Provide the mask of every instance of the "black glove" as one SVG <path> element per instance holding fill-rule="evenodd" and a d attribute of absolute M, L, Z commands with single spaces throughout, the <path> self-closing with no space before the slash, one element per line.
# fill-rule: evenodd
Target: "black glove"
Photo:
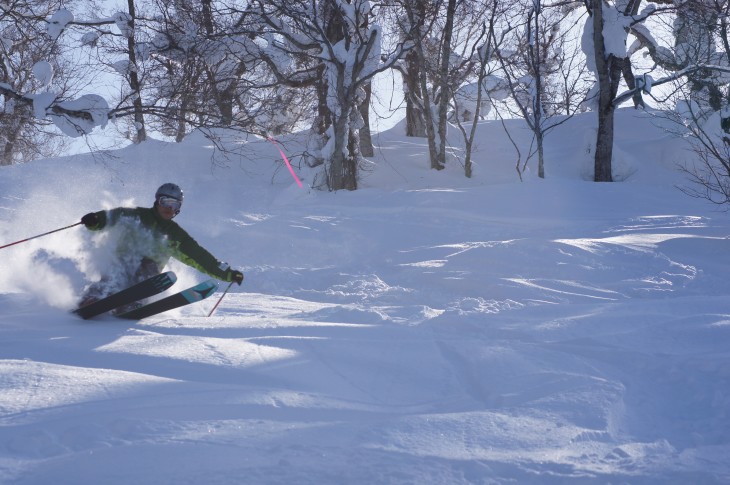
<path fill-rule="evenodd" d="M 89 229 L 94 228 L 100 223 L 99 217 L 96 213 L 92 212 L 85 215 L 81 218 L 81 222 Z"/>
<path fill-rule="evenodd" d="M 231 281 L 236 283 L 240 286 L 242 283 L 244 279 L 244 274 L 240 271 L 235 270 L 231 270 L 230 277 L 231 275 Z"/>

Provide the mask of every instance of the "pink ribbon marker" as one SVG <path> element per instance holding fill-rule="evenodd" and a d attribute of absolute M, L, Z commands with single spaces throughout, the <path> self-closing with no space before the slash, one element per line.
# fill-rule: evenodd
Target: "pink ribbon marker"
<path fill-rule="evenodd" d="M 271 137 L 268 137 L 268 140 L 272 142 L 276 146 L 284 160 L 292 176 L 297 183 L 300 188 L 303 187 L 302 183 L 295 173 L 288 159 L 281 148 L 276 140 Z"/>

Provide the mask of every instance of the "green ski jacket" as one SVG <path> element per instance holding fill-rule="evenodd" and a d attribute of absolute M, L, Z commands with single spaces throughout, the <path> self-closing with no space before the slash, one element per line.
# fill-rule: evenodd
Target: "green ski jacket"
<path fill-rule="evenodd" d="M 117 208 L 107 211 L 100 211 L 96 213 L 100 222 L 89 230 L 96 231 L 116 225 L 122 221 L 127 220 L 133 223 L 138 222 L 142 231 L 147 230 L 151 236 L 146 238 L 141 245 L 144 256 L 154 261 L 161 272 L 171 257 L 217 279 L 228 282 L 232 281 L 232 272 L 230 268 L 223 269 L 221 263 L 209 252 L 201 246 L 184 230 L 174 220 L 166 220 L 160 217 L 154 208 L 137 208 Z M 117 249 L 123 252 L 125 247 L 138 243 L 131 231 L 127 231 Z"/>

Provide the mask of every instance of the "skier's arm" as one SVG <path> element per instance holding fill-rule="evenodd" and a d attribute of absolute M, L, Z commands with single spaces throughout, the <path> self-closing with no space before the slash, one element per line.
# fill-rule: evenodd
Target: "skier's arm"
<path fill-rule="evenodd" d="M 218 260 L 209 252 L 183 230 L 180 227 L 176 234 L 169 236 L 174 257 L 183 263 L 219 280 L 230 282 L 234 279 L 236 271 L 229 268 Z"/>
<path fill-rule="evenodd" d="M 85 215 L 81 218 L 81 222 L 85 225 L 86 228 L 93 231 L 97 231 L 102 229 L 106 225 L 107 219 L 106 215 L 106 211 L 100 211 L 96 212 L 92 212 Z"/>
<path fill-rule="evenodd" d="M 81 221 L 89 230 L 96 231 L 104 229 L 108 225 L 112 225 L 116 224 L 120 217 L 123 216 L 138 217 L 137 209 L 123 208 L 116 208 L 108 211 L 103 210 L 101 211 L 89 213 L 82 217 Z"/>

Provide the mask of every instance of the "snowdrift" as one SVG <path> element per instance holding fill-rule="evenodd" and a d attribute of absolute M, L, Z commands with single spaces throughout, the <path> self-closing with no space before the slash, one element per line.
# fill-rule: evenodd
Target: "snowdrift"
<path fill-rule="evenodd" d="M 122 205 L 149 205 L 157 185 L 173 180 L 186 190 L 180 224 L 215 255 L 244 270 L 247 281 L 227 295 L 213 317 L 206 317 L 212 301 L 130 324 L 107 316 L 87 322 L 68 314 L 82 288 L 104 270 L 113 239 L 77 228 L 2 250 L 0 260 L 0 482 L 11 484 L 72 483 L 470 484 L 475 483 L 727 483 L 730 479 L 730 375 L 728 368 L 730 325 L 727 215 L 675 189 L 682 181 L 677 165 L 691 160 L 692 152 L 649 112 L 617 111 L 614 184 L 591 183 L 594 124 L 590 115 L 572 118 L 547 137 L 546 180 L 536 179 L 532 160 L 521 182 L 515 169 L 529 148 L 530 134 L 516 121 L 507 123 L 522 155 L 518 155 L 499 123 L 480 123 L 473 179 L 464 179 L 458 155 L 442 173 L 429 170 L 424 141 L 405 138 L 400 125 L 376 136 L 377 154 L 363 174 L 359 191 L 330 193 L 307 189 L 314 173 L 297 163 L 303 140 L 295 136 L 279 139 L 306 187 L 300 190 L 284 166 L 276 147 L 267 141 L 237 140 L 237 154 L 224 157 L 204 136 L 192 136 L 180 145 L 153 141 L 102 155 L 81 155 L 2 168 L 0 180 L 0 242 L 10 242 L 78 221 L 85 212 Z M 180 286 L 206 278 L 183 265 L 173 264 Z"/>

